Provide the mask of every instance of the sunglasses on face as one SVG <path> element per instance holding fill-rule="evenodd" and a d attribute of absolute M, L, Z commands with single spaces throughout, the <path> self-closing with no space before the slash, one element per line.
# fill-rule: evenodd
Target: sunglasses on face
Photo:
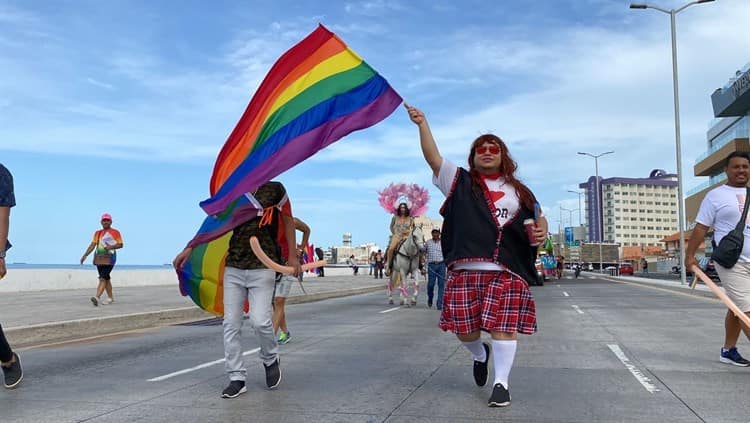
<path fill-rule="evenodd" d="M 476 148 L 476 154 L 480 154 L 478 155 L 484 154 L 488 152 L 491 154 L 496 155 L 500 153 L 500 148 L 499 146 L 492 144 L 494 145 L 484 146 L 480 146 Z"/>

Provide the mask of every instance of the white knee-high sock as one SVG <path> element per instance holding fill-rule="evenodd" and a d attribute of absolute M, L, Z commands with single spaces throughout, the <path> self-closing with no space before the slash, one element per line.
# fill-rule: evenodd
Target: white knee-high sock
<path fill-rule="evenodd" d="M 492 340 L 492 350 L 494 369 L 494 384 L 501 383 L 507 390 L 509 381 L 509 374 L 513 364 L 517 346 L 517 340 Z"/>
<path fill-rule="evenodd" d="M 473 356 L 475 361 L 479 361 L 484 362 L 487 358 L 485 349 L 480 338 L 479 340 L 468 342 L 463 342 L 464 346 L 471 352 Z"/>

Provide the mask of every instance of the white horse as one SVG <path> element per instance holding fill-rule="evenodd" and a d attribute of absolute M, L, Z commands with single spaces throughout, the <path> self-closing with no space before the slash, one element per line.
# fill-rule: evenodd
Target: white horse
<path fill-rule="evenodd" d="M 399 288 L 401 300 L 401 305 L 416 305 L 418 290 L 418 282 L 417 273 L 419 265 L 419 254 L 425 243 L 421 225 L 415 225 L 410 234 L 404 241 L 397 245 L 393 260 L 393 265 L 391 269 L 389 281 L 387 289 L 389 304 L 394 304 L 392 295 L 394 288 Z M 415 276 L 415 283 L 414 296 L 409 303 L 407 288 L 407 277 L 410 273 Z"/>

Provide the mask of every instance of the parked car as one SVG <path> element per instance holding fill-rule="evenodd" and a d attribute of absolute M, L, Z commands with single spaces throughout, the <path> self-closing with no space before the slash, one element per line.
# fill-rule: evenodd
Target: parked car
<path fill-rule="evenodd" d="M 709 257 L 703 257 L 698 260 L 698 264 L 707 276 L 715 283 L 720 284 L 721 281 L 717 272 L 716 271 L 714 263 Z"/>
<path fill-rule="evenodd" d="M 634 273 L 634 269 L 632 264 L 630 263 L 620 263 L 619 266 L 619 274 L 622 275 L 628 275 L 632 276 Z"/>
<path fill-rule="evenodd" d="M 539 286 L 543 286 L 545 280 L 547 280 L 544 274 L 541 261 L 542 260 L 538 259 L 535 261 L 535 265 L 537 276 L 537 280 L 533 281 L 535 285 Z"/>

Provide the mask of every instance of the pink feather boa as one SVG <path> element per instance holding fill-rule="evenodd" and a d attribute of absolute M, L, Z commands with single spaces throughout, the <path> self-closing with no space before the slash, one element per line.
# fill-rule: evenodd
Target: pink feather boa
<path fill-rule="evenodd" d="M 423 188 L 416 184 L 410 184 L 400 183 L 396 184 L 392 183 L 379 192 L 378 190 L 379 197 L 378 197 L 381 207 L 389 213 L 396 214 L 399 203 L 405 202 L 409 208 L 411 216 L 417 217 L 422 215 L 427 211 L 429 198 L 429 193 L 427 189 Z"/>

